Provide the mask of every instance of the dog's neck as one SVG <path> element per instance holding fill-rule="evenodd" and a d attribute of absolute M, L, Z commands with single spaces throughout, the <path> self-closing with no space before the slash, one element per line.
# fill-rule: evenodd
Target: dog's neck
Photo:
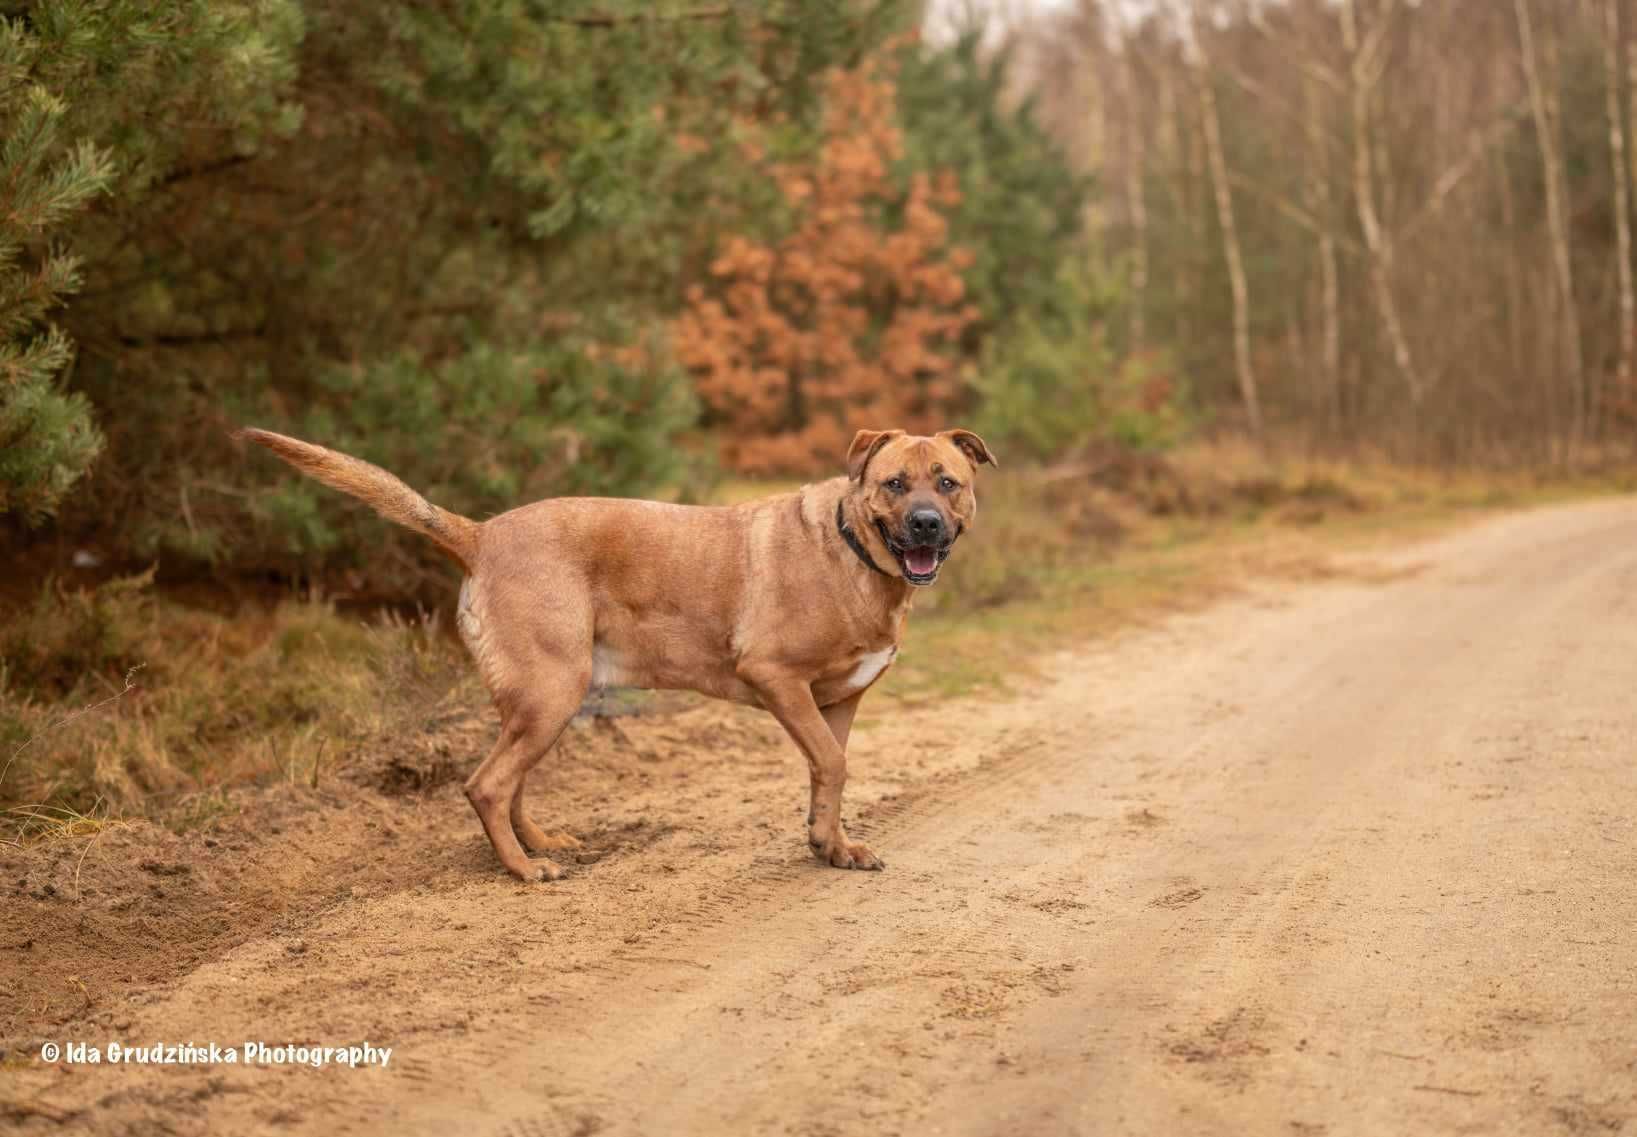
<path fill-rule="evenodd" d="M 844 499 L 838 499 L 835 516 L 836 527 L 843 540 L 864 566 L 883 577 L 891 577 L 891 574 L 877 563 L 845 517 Z"/>
<path fill-rule="evenodd" d="M 905 601 L 915 592 L 909 582 L 893 570 L 894 560 L 874 525 L 860 518 L 856 501 L 844 488 L 830 512 L 829 527 L 847 548 L 843 556 L 855 566 L 854 571 L 866 587 L 882 590 L 895 601 Z"/>

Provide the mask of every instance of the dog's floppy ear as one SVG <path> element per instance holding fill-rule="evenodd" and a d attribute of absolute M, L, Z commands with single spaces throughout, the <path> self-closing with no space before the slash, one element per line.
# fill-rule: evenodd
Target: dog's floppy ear
<path fill-rule="evenodd" d="M 847 468 L 849 478 L 855 481 L 861 480 L 869 462 L 882 447 L 892 440 L 903 436 L 905 432 L 901 428 L 883 431 L 861 430 L 857 432 L 847 454 Z"/>
<path fill-rule="evenodd" d="M 975 466 L 983 464 L 990 464 L 998 467 L 998 463 L 984 442 L 977 434 L 965 429 L 954 429 L 939 432 L 938 437 L 949 440 L 967 456 Z"/>

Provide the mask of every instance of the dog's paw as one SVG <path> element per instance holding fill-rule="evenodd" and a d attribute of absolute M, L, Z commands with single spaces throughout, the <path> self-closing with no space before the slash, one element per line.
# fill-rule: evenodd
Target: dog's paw
<path fill-rule="evenodd" d="M 885 867 L 884 862 L 865 844 L 848 840 L 844 836 L 821 842 L 810 842 L 819 859 L 835 868 L 879 871 Z"/>
<path fill-rule="evenodd" d="M 523 872 L 514 874 L 525 883 L 540 883 L 560 880 L 564 875 L 564 870 L 557 864 L 548 858 L 542 858 L 531 862 Z"/>

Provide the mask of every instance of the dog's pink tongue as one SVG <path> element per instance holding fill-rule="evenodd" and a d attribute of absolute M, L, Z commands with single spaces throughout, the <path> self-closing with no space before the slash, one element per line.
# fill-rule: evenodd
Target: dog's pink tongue
<path fill-rule="evenodd" d="M 915 575 L 925 575 L 933 571 L 937 565 L 936 549 L 929 547 L 921 547 L 907 550 L 905 556 L 906 567 Z"/>

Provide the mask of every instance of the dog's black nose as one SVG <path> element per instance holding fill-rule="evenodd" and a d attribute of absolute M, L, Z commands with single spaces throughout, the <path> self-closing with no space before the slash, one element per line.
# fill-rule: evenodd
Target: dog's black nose
<path fill-rule="evenodd" d="M 944 522 L 941 514 L 936 509 L 917 509 L 910 513 L 906 520 L 906 529 L 910 544 L 917 546 L 936 545 L 941 543 L 944 535 Z"/>

